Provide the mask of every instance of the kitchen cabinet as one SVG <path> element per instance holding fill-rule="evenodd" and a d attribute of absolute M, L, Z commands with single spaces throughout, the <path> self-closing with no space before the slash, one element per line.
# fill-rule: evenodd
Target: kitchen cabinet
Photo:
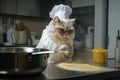
<path fill-rule="evenodd" d="M 94 12 L 94 7 L 95 3 L 94 2 L 96 1 L 92 0 L 72 0 L 72 4 L 73 12 L 74 15 L 85 14 L 95 13 Z"/>
<path fill-rule="evenodd" d="M 41 3 L 40 8 L 40 16 L 43 17 L 47 17 L 48 19 L 49 15 L 50 10 L 51 11 L 55 4 L 54 5 L 54 0 L 40 0 L 40 5 Z"/>
<path fill-rule="evenodd" d="M 71 14 L 75 15 L 86 14 L 94 14 L 94 11 L 95 7 L 93 6 L 84 6 L 86 7 L 81 7 L 73 8 L 73 13 Z"/>
<path fill-rule="evenodd" d="M 42 17 L 48 17 L 49 14 L 47 13 L 52 9 L 53 3 L 54 5 L 53 1 L 47 0 L 0 0 L 0 13 L 5 14 L 10 14 L 14 15 L 27 16 Z"/>
<path fill-rule="evenodd" d="M 17 0 L 17 1 L 16 5 L 17 3 L 16 7 L 16 11 L 17 13 L 15 14 L 19 15 L 30 16 L 40 16 L 40 5 L 38 4 L 40 4 L 39 0 Z"/>
<path fill-rule="evenodd" d="M 72 6 L 73 8 L 82 7 L 89 6 L 93 6 L 94 5 L 94 1 L 96 0 L 72 0 Z"/>
<path fill-rule="evenodd" d="M 16 14 L 16 0 L 0 0 L 0 13 L 12 14 Z"/>

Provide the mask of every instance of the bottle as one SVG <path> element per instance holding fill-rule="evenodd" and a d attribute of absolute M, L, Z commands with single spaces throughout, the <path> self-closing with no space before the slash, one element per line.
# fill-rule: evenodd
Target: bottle
<path fill-rule="evenodd" d="M 115 55 L 115 64 L 114 68 L 119 69 L 120 69 L 120 38 L 119 31 L 120 33 L 119 29 L 118 32 L 116 33 L 118 33 L 116 37 L 116 42 Z"/>
<path fill-rule="evenodd" d="M 32 45 L 33 44 L 32 41 L 33 43 L 30 32 L 28 30 L 28 45 Z"/>
<path fill-rule="evenodd" d="M 16 31 L 15 27 L 14 20 L 9 17 L 8 22 L 8 26 L 10 27 L 7 31 L 7 41 L 12 44 L 15 44 L 16 42 Z"/>
<path fill-rule="evenodd" d="M 2 17 L 0 17 L 0 45 L 1 45 L 5 44 L 3 43 L 6 42 L 6 36 L 5 28 L 4 24 L 5 26 L 4 21 Z"/>

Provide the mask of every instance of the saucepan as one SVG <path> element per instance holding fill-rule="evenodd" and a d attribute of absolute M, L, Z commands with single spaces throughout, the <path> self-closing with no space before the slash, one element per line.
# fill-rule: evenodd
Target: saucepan
<path fill-rule="evenodd" d="M 4 75 L 8 74 L 15 75 L 23 74 L 21 75 L 27 74 L 31 74 L 40 73 L 45 69 L 47 65 L 47 60 L 50 52 L 51 53 L 56 53 L 53 51 L 49 51 L 48 49 L 44 49 L 40 48 L 40 49 L 32 47 L 0 47 L 0 74 L 6 74 Z"/>

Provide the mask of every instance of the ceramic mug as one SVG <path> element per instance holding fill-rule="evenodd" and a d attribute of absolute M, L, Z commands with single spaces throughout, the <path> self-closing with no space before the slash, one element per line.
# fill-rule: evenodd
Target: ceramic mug
<path fill-rule="evenodd" d="M 16 44 L 27 44 L 27 31 L 17 31 L 16 42 Z"/>

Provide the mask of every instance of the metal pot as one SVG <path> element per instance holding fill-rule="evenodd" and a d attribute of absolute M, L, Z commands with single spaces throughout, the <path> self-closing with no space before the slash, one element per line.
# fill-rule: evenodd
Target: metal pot
<path fill-rule="evenodd" d="M 33 55 L 32 53 L 40 52 L 42 53 L 42 51 L 48 51 L 48 49 L 39 49 L 31 47 L 1 47 L 0 50 L 0 74 L 12 74 L 10 75 L 14 74 L 15 75 L 20 74 L 24 75 L 22 74 L 28 74 L 39 73 L 43 71 L 46 67 L 47 66 L 47 62 L 48 54 L 41 54 Z"/>

